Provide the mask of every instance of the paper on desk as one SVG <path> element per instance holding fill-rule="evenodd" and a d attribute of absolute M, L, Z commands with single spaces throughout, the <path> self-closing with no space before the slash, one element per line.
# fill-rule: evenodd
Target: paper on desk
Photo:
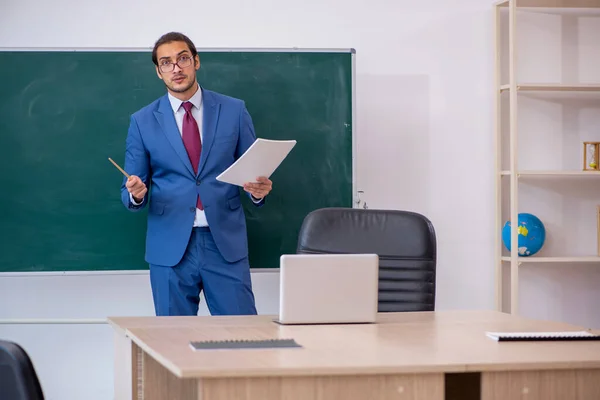
<path fill-rule="evenodd" d="M 216 178 L 217 180 L 235 185 L 242 186 L 248 182 L 256 182 L 256 177 L 263 176 L 269 178 L 287 156 L 292 149 L 296 145 L 296 140 L 273 140 L 258 138 L 239 159 Z"/>
<path fill-rule="evenodd" d="M 600 339 L 600 336 L 587 331 L 560 331 L 556 332 L 486 332 L 486 336 L 497 341 L 510 340 L 532 340 L 565 339 Z"/>

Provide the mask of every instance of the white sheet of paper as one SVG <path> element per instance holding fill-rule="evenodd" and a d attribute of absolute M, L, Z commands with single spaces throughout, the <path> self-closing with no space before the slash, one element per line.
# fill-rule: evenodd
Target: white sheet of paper
<path fill-rule="evenodd" d="M 263 176 L 269 178 L 287 156 L 292 149 L 296 144 L 296 140 L 274 140 L 258 138 L 240 158 L 216 178 L 217 180 L 243 187 L 244 183 L 251 182 L 256 182 L 256 177 Z"/>

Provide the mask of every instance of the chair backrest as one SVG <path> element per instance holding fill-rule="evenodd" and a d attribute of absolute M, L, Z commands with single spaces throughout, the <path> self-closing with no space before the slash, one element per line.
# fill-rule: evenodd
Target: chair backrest
<path fill-rule="evenodd" d="M 5 400 L 43 400 L 44 396 L 34 367 L 28 355 L 23 348 L 17 344 L 9 341 L 0 340 L 0 399 Z"/>
<path fill-rule="evenodd" d="M 434 228 L 430 220 L 418 213 L 405 211 L 343 208 L 324 208 L 313 211 L 306 216 L 300 229 L 297 250 L 298 254 L 333 253 L 374 253 L 379 255 L 379 279 L 378 312 L 419 311 L 433 311 L 435 307 L 436 281 L 436 237 Z"/>

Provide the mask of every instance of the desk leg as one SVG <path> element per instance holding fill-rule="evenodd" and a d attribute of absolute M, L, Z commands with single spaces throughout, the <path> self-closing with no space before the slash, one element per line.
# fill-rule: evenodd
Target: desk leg
<path fill-rule="evenodd" d="M 402 375 L 346 376 L 287 377 L 277 378 L 220 378 L 200 380 L 198 386 L 199 391 L 197 399 L 202 400 L 328 400 L 333 399 L 356 400 L 372 399 L 385 400 L 444 400 L 444 374 L 428 374 Z"/>
<path fill-rule="evenodd" d="M 122 332 L 117 331 L 114 335 L 114 400 L 127 400 L 138 399 L 137 391 L 138 351 L 138 347 Z"/>
<path fill-rule="evenodd" d="M 511 400 L 515 399 L 540 400 L 577 400 L 600 399 L 600 369 L 592 370 L 555 370 L 533 371 L 497 372 L 482 373 L 482 393 L 481 400 Z"/>

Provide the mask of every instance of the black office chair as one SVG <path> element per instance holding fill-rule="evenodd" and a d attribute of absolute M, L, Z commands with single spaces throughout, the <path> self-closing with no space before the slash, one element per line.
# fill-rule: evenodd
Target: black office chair
<path fill-rule="evenodd" d="M 34 367 L 27 353 L 18 344 L 8 341 L 0 340 L 0 399 L 5 400 L 44 400 L 44 396 Z"/>
<path fill-rule="evenodd" d="M 374 253 L 379 255 L 379 285 L 378 308 L 379 312 L 433 311 L 435 307 L 436 281 L 436 237 L 434 228 L 431 222 L 421 214 L 405 211 L 343 208 L 324 208 L 313 211 L 306 216 L 300 229 L 297 250 L 297 254 L 323 254 Z"/>

